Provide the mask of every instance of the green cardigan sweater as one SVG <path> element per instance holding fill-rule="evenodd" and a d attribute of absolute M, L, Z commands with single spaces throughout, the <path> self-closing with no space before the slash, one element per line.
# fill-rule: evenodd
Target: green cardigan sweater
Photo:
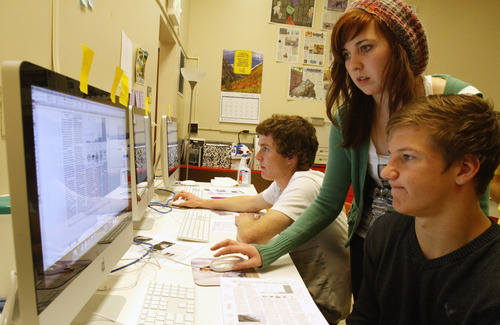
<path fill-rule="evenodd" d="M 328 225 L 335 220 L 343 208 L 348 191 L 352 183 L 354 198 L 348 214 L 348 240 L 345 246 L 348 246 L 359 225 L 363 208 L 363 193 L 368 163 L 369 139 L 361 146 L 355 149 L 350 148 L 346 149 L 338 145 L 344 141 L 340 130 L 331 126 L 329 140 L 329 151 L 324 180 L 320 192 L 315 200 L 292 225 L 272 241 L 264 245 L 253 244 L 258 249 L 263 261 L 262 268 L 270 265 L 280 257 L 292 251 L 315 236 Z M 448 75 L 433 75 L 433 77 L 440 77 L 446 79 L 445 94 L 457 94 L 470 85 Z M 480 201 L 482 210 L 489 216 L 489 188 Z M 477 94 L 482 97 L 482 93 Z"/>

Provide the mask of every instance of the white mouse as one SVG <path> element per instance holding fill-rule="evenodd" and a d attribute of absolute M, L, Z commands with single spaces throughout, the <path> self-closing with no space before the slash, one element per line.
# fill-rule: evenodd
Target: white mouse
<path fill-rule="evenodd" d="M 233 265 L 234 265 L 240 262 L 245 261 L 245 259 L 241 257 L 233 255 L 227 255 L 214 259 L 210 264 L 210 268 L 212 271 L 219 272 L 223 272 L 232 271 Z"/>
<path fill-rule="evenodd" d="M 181 198 L 177 199 L 176 201 L 172 201 L 172 205 L 175 206 L 180 206 L 181 202 L 182 203 L 187 201 Z"/>

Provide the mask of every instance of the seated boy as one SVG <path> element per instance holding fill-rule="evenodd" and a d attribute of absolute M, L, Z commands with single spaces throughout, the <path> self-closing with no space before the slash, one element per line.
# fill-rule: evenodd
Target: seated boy
<path fill-rule="evenodd" d="M 315 199 L 323 182 L 324 174 L 310 169 L 314 162 L 318 144 L 315 127 L 301 116 L 280 115 L 276 114 L 257 125 L 256 131 L 259 135 L 260 150 L 255 157 L 260 163 L 262 178 L 274 181 L 267 189 L 256 195 L 240 196 L 222 199 L 202 199 L 186 192 L 180 192 L 173 200 L 181 198 L 185 200 L 180 206 L 245 212 L 236 217 L 237 237 L 239 241 L 247 243 L 265 243 L 292 224 Z M 319 235 L 290 254 L 305 283 L 318 306 L 330 323 L 335 323 L 347 316 L 351 307 L 351 298 L 349 271 L 349 256 L 344 244 L 347 239 L 347 219 L 345 214 L 338 218 Z M 262 216 L 254 214 L 264 209 L 269 210 Z"/>
<path fill-rule="evenodd" d="M 442 95 L 420 98 L 398 110 L 391 118 L 387 126 L 391 158 L 388 164 L 382 171 L 381 176 L 389 181 L 392 188 L 393 206 L 397 213 L 387 214 L 376 221 L 366 237 L 364 263 L 363 280 L 358 299 L 354 305 L 352 314 L 347 318 L 347 324 L 497 324 L 500 320 L 500 226 L 489 219 L 482 211 L 479 204 L 479 198 L 485 191 L 500 161 L 500 137 L 499 114 L 485 101 L 476 96 L 464 95 Z"/>

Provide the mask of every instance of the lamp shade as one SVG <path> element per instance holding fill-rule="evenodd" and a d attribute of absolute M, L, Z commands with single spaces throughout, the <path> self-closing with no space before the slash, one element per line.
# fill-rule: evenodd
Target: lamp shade
<path fill-rule="evenodd" d="M 207 72 L 204 70 L 197 69 L 191 68 L 181 68 L 181 72 L 184 78 L 188 81 L 193 81 L 198 82 L 202 80 L 205 76 Z"/>

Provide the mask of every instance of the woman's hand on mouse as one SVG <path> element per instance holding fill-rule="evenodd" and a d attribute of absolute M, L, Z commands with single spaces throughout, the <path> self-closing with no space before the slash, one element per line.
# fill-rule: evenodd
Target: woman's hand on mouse
<path fill-rule="evenodd" d="M 240 270 L 253 267 L 258 267 L 262 266 L 262 259 L 260 254 L 256 247 L 249 244 L 242 243 L 231 239 L 227 239 L 220 242 L 210 248 L 212 251 L 220 249 L 219 251 L 214 254 L 214 257 L 218 257 L 224 255 L 238 253 L 248 256 L 248 260 L 243 261 L 238 263 L 234 265 L 233 270 Z"/>

